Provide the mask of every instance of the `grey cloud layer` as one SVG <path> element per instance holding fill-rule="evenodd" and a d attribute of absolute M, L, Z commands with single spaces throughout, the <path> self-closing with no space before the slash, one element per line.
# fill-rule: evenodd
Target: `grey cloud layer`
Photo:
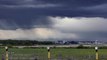
<path fill-rule="evenodd" d="M 72 18 L 68 17 L 49 17 L 46 19 L 48 19 L 54 23 L 55 24 L 52 24 L 51 28 L 43 27 L 39 26 L 39 28 L 23 29 L 20 28 L 15 30 L 4 30 L 0 29 L 0 39 L 29 39 L 34 40 L 32 39 L 39 40 L 63 40 L 61 39 L 70 40 L 97 40 L 95 39 L 106 41 L 107 37 L 107 26 L 106 28 L 107 23 L 107 19 L 105 18 L 101 18 L 97 17 L 93 18 L 79 17 Z"/>
<path fill-rule="evenodd" d="M 50 18 L 50 19 L 55 21 L 55 23 L 58 23 L 53 26 L 59 29 L 63 29 L 64 27 L 64 30 L 70 31 L 74 31 L 75 33 L 75 31 L 80 32 L 78 31 L 83 32 L 92 32 L 90 31 L 95 32 L 93 31 L 97 32 L 95 31 L 99 32 L 97 31 L 102 32 L 106 31 L 107 33 L 107 29 L 106 25 L 107 23 L 107 19 L 106 18 L 102 18 L 96 17 L 92 18 L 78 17 L 74 18 L 64 17 L 65 18 L 61 17 L 63 18 L 59 17 L 54 17 L 56 18 Z"/>
<path fill-rule="evenodd" d="M 96 40 L 97 39 L 102 41 L 106 41 L 107 37 L 106 39 L 107 35 L 107 26 L 106 28 L 107 23 L 107 19 L 105 18 L 93 17 L 95 18 L 91 17 L 93 18 L 78 17 L 74 18 L 66 17 L 50 17 L 51 20 L 55 20 L 53 21 L 57 24 L 54 24 L 53 28 L 54 26 L 54 28 L 59 30 L 65 33 L 73 33 L 79 38 L 76 40 Z"/>
<path fill-rule="evenodd" d="M 44 39 L 63 39 L 69 39 L 80 40 L 93 39 L 91 40 L 97 39 L 106 40 L 107 34 L 107 27 L 106 29 L 107 21 L 107 7 L 106 9 L 107 4 L 107 0 L 0 0 L 0 35 L 3 37 L 0 37 L 2 39 L 12 39 L 10 38 L 18 39 L 19 37 L 22 39 L 39 39 L 39 41 L 41 36 L 43 40 Z M 40 33 L 38 33 L 42 31 L 48 33 L 50 33 L 45 36 L 44 35 Z M 29 33 L 31 35 L 29 35 L 25 33 Z M 28 36 L 31 36 L 31 38 L 28 38 Z M 15 36 L 12 38 L 11 36 Z M 12 32 L 12 35 L 8 35 L 11 34 Z M 49 16 L 48 18 L 46 17 Z M 57 17 L 58 16 L 60 17 Z M 35 32 L 37 33 L 34 33 Z M 38 37 L 35 37 L 36 36 Z"/>

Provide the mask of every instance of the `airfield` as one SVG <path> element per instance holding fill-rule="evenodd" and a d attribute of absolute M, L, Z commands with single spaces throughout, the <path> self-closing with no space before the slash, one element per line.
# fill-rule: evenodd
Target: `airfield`
<path fill-rule="evenodd" d="M 96 60 L 96 52 L 94 48 L 96 45 L 82 45 L 85 47 L 91 47 L 89 48 L 76 48 L 80 45 L 37 45 L 33 46 L 13 46 L 12 48 L 8 48 L 8 53 L 9 57 L 8 55 L 8 60 Z M 107 45 L 97 45 L 99 46 L 98 53 L 99 54 L 98 57 L 99 60 L 107 60 L 107 48 L 100 48 L 102 47 L 106 47 Z M 6 51 L 4 47 L 1 47 L 0 50 L 0 60 L 3 60 L 1 59 L 5 58 L 5 53 Z M 50 59 L 48 59 L 48 52 L 47 47 L 50 47 Z"/>

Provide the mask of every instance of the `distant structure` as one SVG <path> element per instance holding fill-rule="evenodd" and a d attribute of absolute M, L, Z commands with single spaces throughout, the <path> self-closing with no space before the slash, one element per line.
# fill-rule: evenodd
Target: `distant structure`
<path fill-rule="evenodd" d="M 66 42 L 62 40 L 58 40 L 57 42 L 56 40 L 56 44 L 64 44 Z"/>
<path fill-rule="evenodd" d="M 98 44 L 98 40 L 96 40 L 95 43 L 96 46 Z"/>

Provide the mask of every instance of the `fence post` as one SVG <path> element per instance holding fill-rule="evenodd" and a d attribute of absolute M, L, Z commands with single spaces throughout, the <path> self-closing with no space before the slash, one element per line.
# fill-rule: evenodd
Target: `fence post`
<path fill-rule="evenodd" d="M 7 46 L 5 47 L 6 51 L 6 60 L 8 60 L 8 47 Z"/>
<path fill-rule="evenodd" d="M 97 58 L 99 57 L 98 54 L 98 47 L 95 47 L 96 53 L 96 60 L 100 60 Z"/>
<path fill-rule="evenodd" d="M 51 56 L 50 58 L 50 47 L 47 47 L 48 53 L 48 60 L 50 60 Z"/>

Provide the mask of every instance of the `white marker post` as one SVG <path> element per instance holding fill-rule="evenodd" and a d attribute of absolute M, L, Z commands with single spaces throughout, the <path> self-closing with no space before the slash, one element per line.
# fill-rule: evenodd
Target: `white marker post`
<path fill-rule="evenodd" d="M 50 60 L 51 56 L 50 58 L 50 47 L 47 47 L 48 53 L 48 60 Z"/>
<path fill-rule="evenodd" d="M 8 60 L 8 47 L 7 46 L 5 47 L 6 51 L 6 60 Z"/>
<path fill-rule="evenodd" d="M 96 60 L 98 60 L 98 47 L 95 47 L 96 55 Z"/>

